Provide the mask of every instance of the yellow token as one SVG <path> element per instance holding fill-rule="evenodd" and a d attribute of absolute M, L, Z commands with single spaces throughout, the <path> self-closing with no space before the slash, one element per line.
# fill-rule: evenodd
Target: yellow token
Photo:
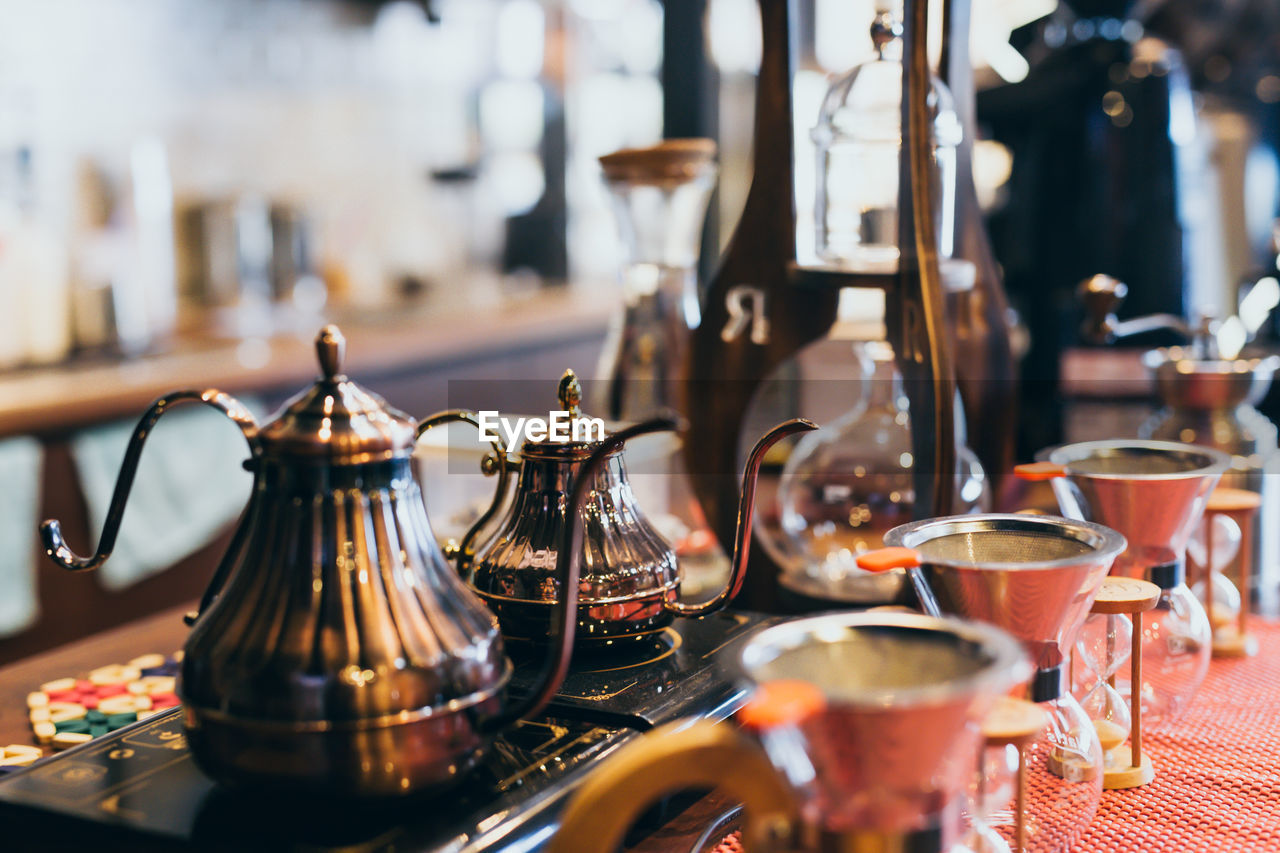
<path fill-rule="evenodd" d="M 56 723 L 80 718 L 85 716 L 87 711 L 85 707 L 77 703 L 57 702 L 52 702 L 48 707 L 51 722 Z"/>
<path fill-rule="evenodd" d="M 149 695 L 154 695 L 160 693 L 174 693 L 176 679 L 172 676 L 148 676 L 142 678 L 138 683 L 142 684 L 144 688 L 144 692 Z"/>
<path fill-rule="evenodd" d="M 136 711 L 139 707 L 138 702 L 147 697 L 138 697 L 127 694 L 120 694 L 99 700 L 98 710 L 107 715 Z M 150 703 L 148 699 L 147 703 L 149 708 Z"/>
<path fill-rule="evenodd" d="M 182 662 L 184 655 L 184 650 L 177 650 L 173 656 L 173 660 L 178 663 Z"/>
<path fill-rule="evenodd" d="M 16 744 L 3 747 L 3 754 L 0 758 L 0 765 L 7 766 L 28 766 L 43 757 L 43 752 L 40 748 L 21 744 Z"/>
<path fill-rule="evenodd" d="M 46 693 L 66 691 L 75 689 L 76 681 L 74 678 L 64 678 L 48 682 L 41 685 L 41 691 Z"/>
<path fill-rule="evenodd" d="M 98 686 L 107 686 L 125 683 L 137 680 L 142 676 L 137 667 L 117 665 L 110 665 L 90 671 L 89 681 Z"/>
<path fill-rule="evenodd" d="M 48 707 L 33 708 L 29 713 L 29 718 L 32 724 L 42 722 L 51 721 L 51 713 Z"/>
<path fill-rule="evenodd" d="M 56 726 L 51 722 L 45 722 L 33 724 L 33 732 L 38 742 L 42 744 L 49 744 L 57 732 Z"/>
<path fill-rule="evenodd" d="M 165 656 L 158 654 L 147 654 L 135 658 L 129 661 L 129 666 L 142 670 L 159 668 L 164 666 L 166 662 Z"/>
<path fill-rule="evenodd" d="M 133 706 L 135 710 L 141 711 L 151 709 L 153 704 L 152 699 L 146 695 L 134 697 Z"/>
<path fill-rule="evenodd" d="M 54 749 L 64 749 L 84 743 L 88 742 L 93 739 L 92 735 L 87 733 L 69 732 L 59 732 L 52 738 L 52 744 Z"/>
<path fill-rule="evenodd" d="M 49 698 L 46 692 L 41 691 L 29 693 L 27 697 L 27 705 L 29 709 L 33 709 L 42 707 L 46 707 L 49 703 Z"/>

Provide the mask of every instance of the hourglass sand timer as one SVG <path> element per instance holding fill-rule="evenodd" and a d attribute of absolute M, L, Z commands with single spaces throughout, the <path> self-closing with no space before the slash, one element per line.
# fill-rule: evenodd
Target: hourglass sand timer
<path fill-rule="evenodd" d="M 1048 716 L 1037 704 L 1007 696 L 1000 698 L 984 720 L 982 727 L 984 742 L 976 779 L 976 790 L 971 799 L 970 829 L 962 848 L 969 853 L 1004 853 L 1011 850 L 1020 853 L 1027 849 L 1027 749 L 1048 725 Z M 996 815 L 1006 810 L 1011 799 L 1013 805 L 1011 835 L 1011 843 L 995 829 Z"/>
<path fill-rule="evenodd" d="M 1212 653 L 1214 657 L 1239 657 L 1255 655 L 1258 650 L 1257 638 L 1247 633 L 1250 587 L 1250 568 L 1252 561 L 1253 522 L 1261 504 L 1261 497 L 1258 493 L 1242 489 L 1219 487 L 1211 493 L 1205 508 L 1205 533 L 1203 594 L 1202 599 L 1212 627 Z M 1215 606 L 1216 578 L 1220 567 L 1214 558 L 1218 515 L 1228 517 L 1239 529 L 1239 546 L 1231 561 L 1237 569 L 1238 598 L 1234 608 Z"/>
<path fill-rule="evenodd" d="M 1105 760 L 1103 787 L 1108 790 L 1136 787 L 1149 783 L 1155 776 L 1150 758 L 1143 754 L 1140 697 L 1136 691 L 1130 692 L 1130 705 L 1126 708 L 1116 685 L 1116 675 L 1125 660 L 1121 642 L 1124 629 L 1128 629 L 1130 684 L 1142 684 L 1142 613 L 1156 607 L 1162 590 L 1153 583 L 1133 578 L 1107 577 L 1091 607 L 1091 614 L 1103 615 L 1103 620 L 1090 620 L 1076 650 L 1096 679 L 1082 703 L 1092 719 L 1104 752 Z M 1089 626 L 1100 623 L 1105 627 L 1101 633 L 1088 631 Z M 1123 745 L 1128 737 L 1128 749 Z"/>
<path fill-rule="evenodd" d="M 1233 565 L 1240 547 L 1241 529 L 1232 518 L 1221 512 L 1210 515 L 1206 506 L 1206 513 L 1187 545 L 1187 581 L 1195 595 L 1204 606 L 1211 625 L 1217 628 L 1235 624 L 1240 608 L 1240 594 L 1237 587 L 1223 572 Z M 1212 589 L 1206 592 L 1206 563 L 1210 558 L 1213 562 Z M 1207 549 L 1209 545 L 1213 546 L 1211 555 Z"/>

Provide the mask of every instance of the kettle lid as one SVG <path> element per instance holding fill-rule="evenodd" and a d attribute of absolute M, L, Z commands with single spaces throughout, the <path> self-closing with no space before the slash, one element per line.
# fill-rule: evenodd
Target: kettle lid
<path fill-rule="evenodd" d="M 606 437 L 604 421 L 584 415 L 581 409 L 582 387 L 576 373 L 571 369 L 567 369 L 559 380 L 557 391 L 560 410 L 567 415 L 567 422 L 562 422 L 563 432 L 568 435 L 555 433 L 552 429 L 548 429 L 546 437 L 541 440 L 526 439 L 520 449 L 521 457 L 557 458 L 577 461 L 587 458 Z"/>
<path fill-rule="evenodd" d="M 347 378 L 342 372 L 346 341 L 336 325 L 326 325 L 314 341 L 322 374 L 313 386 L 289 400 L 278 414 L 260 429 L 258 435 L 265 456 L 281 455 L 318 458 L 342 464 L 358 464 L 378 461 L 411 453 L 415 443 L 416 422 L 406 414 L 388 405 L 383 398 Z"/>

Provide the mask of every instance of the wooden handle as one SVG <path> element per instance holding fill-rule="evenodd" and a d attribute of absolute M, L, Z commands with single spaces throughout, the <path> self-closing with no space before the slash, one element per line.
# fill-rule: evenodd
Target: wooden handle
<path fill-rule="evenodd" d="M 627 829 L 648 806 L 665 795 L 684 789 L 697 788 L 718 789 L 745 806 L 744 843 L 752 853 L 767 853 L 794 822 L 794 795 L 758 746 L 728 725 L 701 721 L 676 721 L 657 728 L 622 748 L 592 773 L 565 808 L 560 829 L 550 842 L 549 853 L 578 853 L 589 850 L 618 850 Z"/>
<path fill-rule="evenodd" d="M 920 552 L 912 548 L 900 547 L 887 547 L 859 553 L 856 558 L 856 565 L 864 570 L 878 573 L 900 568 L 916 568 L 922 564 L 922 558 Z"/>

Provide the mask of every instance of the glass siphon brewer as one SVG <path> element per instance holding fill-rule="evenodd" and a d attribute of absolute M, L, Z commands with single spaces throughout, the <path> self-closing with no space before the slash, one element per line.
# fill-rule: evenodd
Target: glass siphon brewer
<path fill-rule="evenodd" d="M 910 413 L 901 375 L 895 363 L 893 349 L 884 339 L 883 307 L 859 298 L 851 288 L 842 293 L 839 317 L 828 337 L 849 340 L 860 392 L 848 412 L 797 442 L 783 470 L 776 498 L 784 540 L 781 549 L 790 559 L 783 563 L 778 583 L 788 591 L 809 600 L 866 603 L 890 578 L 865 571 L 856 566 L 858 553 L 882 547 L 885 532 L 914 518 L 915 501 Z M 990 489 L 982 464 L 966 444 L 963 406 L 955 405 L 957 447 L 953 505 L 959 514 L 986 510 Z M 972 265 L 953 263 L 943 267 L 943 283 L 952 294 L 972 285 Z"/>
<path fill-rule="evenodd" d="M 845 270 L 861 272 L 892 272 L 897 269 L 899 255 L 898 206 L 899 161 L 902 155 L 901 111 L 903 35 L 900 1 L 878 0 L 870 34 L 877 56 L 835 80 L 826 94 L 812 135 L 817 157 L 817 185 L 815 219 L 815 250 L 820 260 Z M 951 259 L 954 241 L 956 189 L 956 151 L 964 133 L 949 89 L 933 76 L 926 103 L 929 110 L 935 180 L 934 215 L 940 260 Z"/>

